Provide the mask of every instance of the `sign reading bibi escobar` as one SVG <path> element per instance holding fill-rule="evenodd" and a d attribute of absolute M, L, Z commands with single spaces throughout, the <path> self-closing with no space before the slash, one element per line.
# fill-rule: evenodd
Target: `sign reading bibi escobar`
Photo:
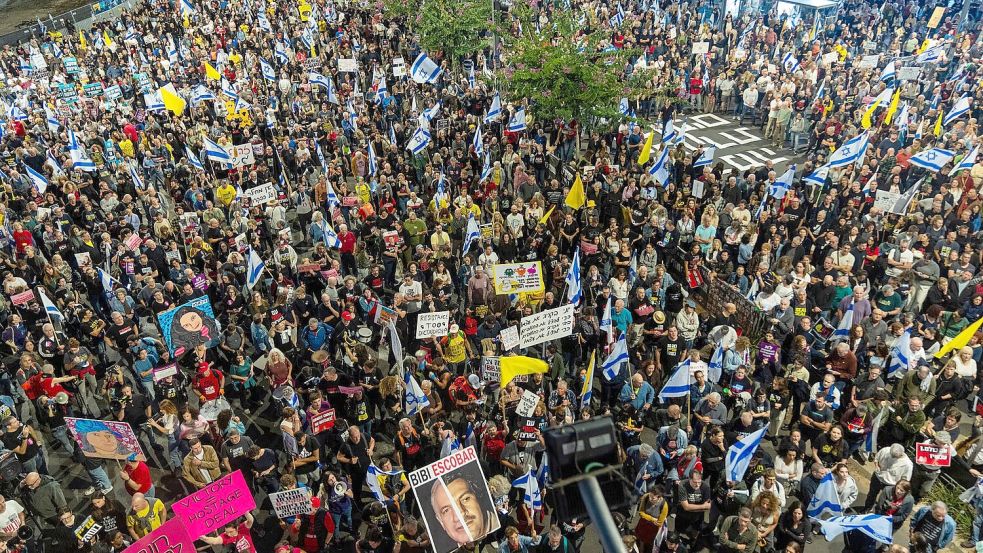
<path fill-rule="evenodd" d="M 435 553 L 449 553 L 468 543 L 474 542 L 499 529 L 500 525 L 493 501 L 479 463 L 475 448 L 471 446 L 455 452 L 427 466 L 410 473 L 409 479 L 425 522 Z"/>

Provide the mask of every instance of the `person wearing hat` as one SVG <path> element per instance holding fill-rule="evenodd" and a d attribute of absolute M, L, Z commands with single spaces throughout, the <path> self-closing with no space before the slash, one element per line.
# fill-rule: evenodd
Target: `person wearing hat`
<path fill-rule="evenodd" d="M 150 472 L 148 465 L 143 461 L 138 460 L 138 455 L 134 452 L 129 455 L 124 463 L 120 472 L 120 478 L 124 483 L 126 491 L 132 496 L 138 493 L 142 494 L 148 498 L 152 498 L 156 496 L 156 490 Z"/>
<path fill-rule="evenodd" d="M 460 329 L 459 324 L 451 323 L 449 330 L 448 335 L 437 341 L 437 350 L 452 371 L 458 375 L 462 374 L 465 368 L 465 362 L 476 357 L 471 344 L 464 333 Z"/>

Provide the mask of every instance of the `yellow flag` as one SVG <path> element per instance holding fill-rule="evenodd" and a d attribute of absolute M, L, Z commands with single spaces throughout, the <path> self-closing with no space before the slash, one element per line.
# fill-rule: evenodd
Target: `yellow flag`
<path fill-rule="evenodd" d="M 540 218 L 539 223 L 540 224 L 546 224 L 555 209 L 556 206 L 554 205 Z"/>
<path fill-rule="evenodd" d="M 204 61 L 206 77 L 213 80 L 221 80 L 221 75 L 218 70 L 207 61 L 205 63 Z"/>
<path fill-rule="evenodd" d="M 113 42 L 109 36 L 107 31 L 104 31 L 102 36 L 104 44 L 108 47 L 112 47 L 113 46 Z"/>
<path fill-rule="evenodd" d="M 159 89 L 159 91 L 163 102 L 166 109 L 177 115 L 181 115 L 186 107 L 187 103 L 176 91 L 173 84 L 169 83 Z"/>
<path fill-rule="evenodd" d="M 80 49 L 85 50 L 87 49 L 87 41 L 83 32 L 83 31 L 79 30 L 79 43 Z"/>
<path fill-rule="evenodd" d="M 639 155 L 638 160 L 638 165 L 643 165 L 647 163 L 650 157 L 654 142 L 654 130 L 649 133 L 649 134 L 643 147 Z"/>
<path fill-rule="evenodd" d="M 596 349 L 591 354 L 590 360 L 588 365 L 584 383 L 580 396 L 582 408 L 586 398 L 589 402 L 590 398 L 589 394 L 592 392 L 593 384 L 593 378 L 596 358 Z"/>
<path fill-rule="evenodd" d="M 871 117 L 882 101 L 878 98 L 872 104 L 864 114 L 861 120 L 861 125 L 863 129 L 868 129 L 872 126 Z"/>
<path fill-rule="evenodd" d="M 956 336 L 940 348 L 940 350 L 935 354 L 935 358 L 940 359 L 951 351 L 960 349 L 968 344 L 970 340 L 976 333 L 983 324 L 983 316 L 975 322 L 967 327 Z"/>
<path fill-rule="evenodd" d="M 937 137 L 941 136 L 943 125 L 943 113 L 940 111 L 939 115 L 934 127 L 933 134 Z"/>
<path fill-rule="evenodd" d="M 895 93 L 888 108 L 885 119 L 885 124 L 890 125 L 894 115 L 898 108 L 900 98 L 901 88 L 899 87 Z"/>
<path fill-rule="evenodd" d="M 501 387 L 503 388 L 517 376 L 538 373 L 546 373 L 549 369 L 548 364 L 542 360 L 524 356 L 504 356 L 499 358 L 500 368 Z"/>
<path fill-rule="evenodd" d="M 584 186 L 580 177 L 579 172 L 570 190 L 565 199 L 565 204 L 573 209 L 579 209 L 585 205 L 586 201 L 586 196 Z"/>
<path fill-rule="evenodd" d="M 834 48 L 834 49 L 840 56 L 841 61 L 845 60 L 848 56 L 848 52 L 843 46 L 838 44 Z"/>
<path fill-rule="evenodd" d="M 926 50 L 930 45 L 931 44 L 931 40 L 929 38 L 925 38 L 923 42 L 920 46 L 916 51 L 915 53 L 916 55 L 920 54 Z"/>

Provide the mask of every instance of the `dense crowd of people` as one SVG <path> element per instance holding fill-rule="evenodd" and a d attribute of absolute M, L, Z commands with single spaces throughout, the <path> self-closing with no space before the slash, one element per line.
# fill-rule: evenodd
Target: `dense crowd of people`
<path fill-rule="evenodd" d="M 707 547 L 745 553 L 826 548 L 808 508 L 825 477 L 832 475 L 842 510 L 892 516 L 894 544 L 881 544 L 856 530 L 845 535 L 851 551 L 931 552 L 983 542 L 983 492 L 966 491 L 976 517 L 969 538 L 957 538 L 954 519 L 932 490 L 943 469 L 915 460 L 914 444 L 932 445 L 983 478 L 983 419 L 974 412 L 981 381 L 983 296 L 979 143 L 980 13 L 913 2 L 844 0 L 833 12 L 779 12 L 780 3 L 733 15 L 714 2 L 531 2 L 540 34 L 559 10 L 575 11 L 581 36 L 601 35 L 600 47 L 634 51 L 622 78 L 643 76 L 648 86 L 625 102 L 623 121 L 541 121 L 523 98 L 510 98 L 492 68 L 509 68 L 509 33 L 466 60 L 422 51 L 405 20 L 370 2 L 142 2 L 88 28 L 44 26 L 32 39 L 0 50 L 4 109 L 0 156 L 3 372 L 0 376 L 0 551 L 121 552 L 168 521 L 171 503 L 241 469 L 259 508 L 197 542 L 216 551 L 408 553 L 434 550 L 407 474 L 463 446 L 477 448 L 500 529 L 458 548 L 508 553 L 598 551 L 589 519 L 559 520 L 545 478 L 541 505 L 512 482 L 545 471 L 544 431 L 600 415 L 614 418 L 623 473 L 639 500 L 614 513 L 628 551 L 685 553 Z M 685 137 L 685 116 L 712 112 L 754 128 L 796 160 L 789 172 L 773 163 L 741 171 L 713 158 L 713 148 Z M 572 333 L 538 347 L 505 349 L 502 332 L 530 315 L 575 302 Z M 541 261 L 542 291 L 499 295 L 494 286 L 496 264 Z M 517 354 L 545 359 L 549 369 L 500 385 L 483 370 L 489 358 Z M 766 436 L 739 482 L 725 477 L 727 448 L 762 429 Z M 278 518 L 267 495 L 299 487 L 311 491 L 312 513 Z M 446 335 L 416 339 L 420 314 L 450 311 Z M 665 398 L 661 392 L 679 367 L 691 371 L 688 393 Z M 128 422 L 141 449 L 117 454 L 117 422 Z M 518 33 L 521 15 L 506 2 L 493 4 L 497 18 Z M 515 413 L 525 390 L 541 397 L 531 417 Z M 721 282 L 733 292 L 725 302 L 697 302 Z M 416 79 L 420 53 L 443 69 Z M 600 370 L 622 339 L 629 358 Z M 873 473 L 868 486 L 850 468 L 858 463 Z M 333 427 L 311 421 L 334 408 Z M 406 400 L 411 375 L 423 394 Z M 77 532 L 91 518 L 99 532 Z"/>

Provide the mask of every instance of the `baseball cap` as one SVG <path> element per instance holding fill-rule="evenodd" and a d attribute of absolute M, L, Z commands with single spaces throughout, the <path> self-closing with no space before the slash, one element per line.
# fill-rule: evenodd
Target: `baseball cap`
<path fill-rule="evenodd" d="M 354 315 L 349 311 L 345 310 L 347 311 L 343 311 L 341 315 L 343 320 L 347 321 L 351 321 L 354 319 Z"/>
<path fill-rule="evenodd" d="M 138 460 L 137 459 L 137 454 L 136 452 L 132 452 L 127 458 L 127 461 L 131 461 L 130 462 Z"/>
<path fill-rule="evenodd" d="M 450 325 L 449 332 L 450 334 L 454 334 L 458 333 L 460 329 L 459 325 L 455 323 Z"/>
<path fill-rule="evenodd" d="M 479 388 L 482 384 L 480 377 L 476 374 L 472 374 L 468 376 L 468 381 L 470 385 L 474 388 Z"/>

